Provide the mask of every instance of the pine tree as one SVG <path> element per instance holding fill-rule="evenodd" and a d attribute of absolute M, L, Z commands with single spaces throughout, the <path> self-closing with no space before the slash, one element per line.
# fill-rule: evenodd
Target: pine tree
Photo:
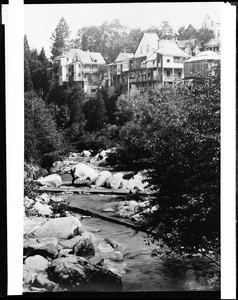
<path fill-rule="evenodd" d="M 30 60 L 31 56 L 30 49 L 27 38 L 26 34 L 24 37 L 24 91 L 31 91 L 33 89 L 33 85 L 31 76 L 30 67 Z"/>
<path fill-rule="evenodd" d="M 52 43 L 51 52 L 52 54 L 51 59 L 54 60 L 55 58 L 56 57 L 60 55 L 65 51 L 67 51 L 69 46 L 69 42 L 70 32 L 69 27 L 64 18 L 62 17 L 57 26 L 51 37 Z"/>

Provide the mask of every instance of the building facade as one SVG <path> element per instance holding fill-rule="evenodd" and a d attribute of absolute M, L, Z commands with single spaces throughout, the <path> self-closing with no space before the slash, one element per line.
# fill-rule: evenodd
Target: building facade
<path fill-rule="evenodd" d="M 218 53 L 211 51 L 204 51 L 199 53 L 195 56 L 185 61 L 184 66 L 184 78 L 187 79 L 191 79 L 196 78 L 198 74 L 203 72 L 206 71 L 212 71 L 212 67 L 216 64 L 215 63 L 220 61 L 220 56 Z"/>
<path fill-rule="evenodd" d="M 76 82 L 82 85 L 82 87 L 87 95 L 91 96 L 95 95 L 96 91 L 101 84 L 101 70 L 106 63 L 100 53 L 96 52 L 83 51 L 79 49 L 70 49 L 68 52 L 60 56 L 55 59 L 55 63 L 59 65 L 59 70 L 58 79 L 59 85 L 63 85 L 64 83 L 71 82 Z"/>
<path fill-rule="evenodd" d="M 162 87 L 168 85 L 172 85 L 177 81 L 182 79 L 184 75 L 184 61 L 191 56 L 182 50 L 176 45 L 176 41 L 168 40 L 159 40 L 158 36 L 155 34 L 144 33 L 140 41 L 134 54 L 130 53 L 120 53 L 115 61 L 107 66 L 107 77 L 109 97 L 114 93 L 120 94 L 121 93 L 127 91 L 145 90 L 150 87 Z"/>

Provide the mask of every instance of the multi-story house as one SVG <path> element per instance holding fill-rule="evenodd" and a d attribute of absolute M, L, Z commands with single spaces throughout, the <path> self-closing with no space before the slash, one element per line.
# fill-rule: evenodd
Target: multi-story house
<path fill-rule="evenodd" d="M 220 56 L 218 53 L 211 51 L 202 51 L 195 56 L 185 61 L 184 66 L 184 78 L 187 79 L 192 79 L 198 75 L 198 74 L 203 72 L 206 71 L 211 71 L 212 68 L 216 62 L 220 61 Z"/>
<path fill-rule="evenodd" d="M 149 87 L 161 87 L 165 85 L 172 85 L 175 81 L 183 78 L 184 72 L 183 73 L 185 59 L 190 57 L 190 55 L 186 53 L 178 47 L 175 41 L 167 40 L 159 40 L 158 36 L 155 34 L 144 33 L 138 45 L 134 55 L 130 53 L 121 53 L 119 55 L 114 63 L 107 65 L 108 69 L 108 88 L 110 96 L 113 92 L 113 88 L 118 93 L 126 91 L 145 90 Z"/>
<path fill-rule="evenodd" d="M 59 85 L 63 85 L 64 83 L 71 82 L 76 82 L 81 84 L 86 94 L 93 96 L 100 85 L 101 84 L 100 69 L 102 67 L 106 64 L 101 54 L 96 52 L 83 51 L 79 49 L 70 49 L 68 52 L 56 58 L 55 61 L 59 66 Z"/>

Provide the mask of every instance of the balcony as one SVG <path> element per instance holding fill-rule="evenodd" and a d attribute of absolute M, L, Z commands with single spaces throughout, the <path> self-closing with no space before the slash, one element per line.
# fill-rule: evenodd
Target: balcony
<path fill-rule="evenodd" d="M 180 80 L 183 78 L 180 76 L 165 76 L 163 77 L 164 81 L 168 82 L 172 82 L 176 80 Z"/>
<path fill-rule="evenodd" d="M 85 73 L 91 73 L 89 74 L 93 73 L 97 73 L 98 71 L 98 69 L 90 68 L 84 68 L 83 71 Z"/>

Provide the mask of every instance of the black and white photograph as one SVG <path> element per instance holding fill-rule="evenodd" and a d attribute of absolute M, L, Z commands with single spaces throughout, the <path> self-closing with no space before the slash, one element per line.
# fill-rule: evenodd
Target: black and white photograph
<path fill-rule="evenodd" d="M 23 228 L 18 249 L 21 253 L 21 285 L 23 294 L 45 294 L 84 293 L 117 292 L 121 294 L 129 292 L 173 293 L 176 300 L 176 292 L 211 292 L 211 298 L 221 294 L 221 137 L 222 55 L 223 47 L 221 14 L 225 4 L 221 2 L 134 2 L 128 3 L 79 3 L 23 4 L 24 20 L 22 43 L 23 56 L 22 61 L 22 121 L 23 125 L 22 176 L 19 184 L 22 188 L 22 197 L 18 195 L 22 214 Z"/>

